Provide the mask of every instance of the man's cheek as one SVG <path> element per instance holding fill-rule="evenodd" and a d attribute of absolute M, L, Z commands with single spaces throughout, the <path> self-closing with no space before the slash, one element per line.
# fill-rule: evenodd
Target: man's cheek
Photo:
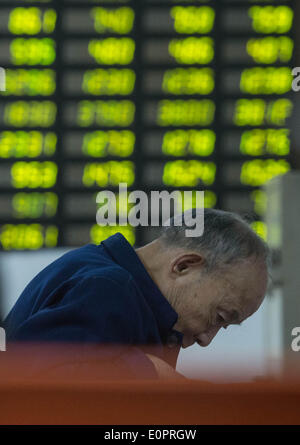
<path fill-rule="evenodd" d="M 194 344 L 195 343 L 195 339 L 194 336 L 186 335 L 184 335 L 182 343 L 182 347 L 185 348 L 186 348 Z"/>

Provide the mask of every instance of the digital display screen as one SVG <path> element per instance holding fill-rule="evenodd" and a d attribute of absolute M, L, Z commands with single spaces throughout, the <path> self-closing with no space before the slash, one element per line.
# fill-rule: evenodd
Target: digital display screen
<path fill-rule="evenodd" d="M 152 237 L 150 228 L 123 226 L 99 226 L 96 221 L 97 193 L 103 190 L 118 190 L 119 183 L 126 183 L 129 190 L 142 190 L 148 193 L 152 190 L 205 190 L 205 205 L 254 216 L 253 228 L 262 236 L 266 237 L 266 228 L 262 221 L 267 198 L 261 187 L 273 177 L 292 169 L 290 119 L 293 113 L 292 73 L 294 48 L 294 1 L 210 0 L 179 1 L 155 0 L 115 1 L 43 0 L 39 1 L 0 1 L 0 66 L 5 69 L 6 91 L 0 91 L 0 249 L 5 250 L 34 250 L 46 247 L 77 246 L 91 242 L 96 244 L 116 232 L 122 232 L 132 245 L 140 245 Z"/>

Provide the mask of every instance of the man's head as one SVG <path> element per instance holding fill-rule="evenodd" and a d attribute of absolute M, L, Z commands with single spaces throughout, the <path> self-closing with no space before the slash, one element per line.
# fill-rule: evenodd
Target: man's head
<path fill-rule="evenodd" d="M 173 327 L 184 334 L 183 347 L 187 347 L 197 342 L 202 346 L 207 346 L 222 327 L 226 328 L 229 324 L 239 324 L 254 313 L 260 307 L 266 292 L 268 277 L 268 272 L 267 268 L 269 255 L 268 247 L 264 242 L 241 217 L 235 214 L 218 210 L 204 209 L 204 234 L 200 237 L 185 237 L 185 230 L 191 228 L 185 224 L 174 226 L 174 218 L 169 226 L 165 226 L 160 237 L 151 243 L 137 250 L 137 253 L 156 284 L 178 314 L 178 321 Z"/>

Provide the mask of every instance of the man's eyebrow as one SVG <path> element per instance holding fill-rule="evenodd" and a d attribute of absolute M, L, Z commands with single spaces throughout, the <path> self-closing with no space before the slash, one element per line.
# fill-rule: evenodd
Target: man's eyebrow
<path fill-rule="evenodd" d="M 228 321 L 232 324 L 236 324 L 241 325 L 242 321 L 238 321 L 240 320 L 240 317 L 238 311 L 234 310 L 230 311 L 228 313 L 230 320 Z"/>

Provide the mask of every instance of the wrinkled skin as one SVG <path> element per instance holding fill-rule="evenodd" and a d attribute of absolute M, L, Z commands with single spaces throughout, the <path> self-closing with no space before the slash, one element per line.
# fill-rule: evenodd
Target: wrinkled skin
<path fill-rule="evenodd" d="M 264 262 L 255 258 L 249 258 L 225 269 L 208 273 L 205 268 L 205 255 L 189 250 L 181 248 L 164 248 L 158 239 L 147 245 L 135 251 L 156 284 L 178 314 L 178 319 L 173 328 L 183 333 L 183 349 L 197 342 L 201 346 L 208 346 L 212 340 L 221 328 L 226 328 L 231 324 L 239 324 L 257 311 L 263 300 L 267 290 L 268 276 L 267 268 Z"/>

